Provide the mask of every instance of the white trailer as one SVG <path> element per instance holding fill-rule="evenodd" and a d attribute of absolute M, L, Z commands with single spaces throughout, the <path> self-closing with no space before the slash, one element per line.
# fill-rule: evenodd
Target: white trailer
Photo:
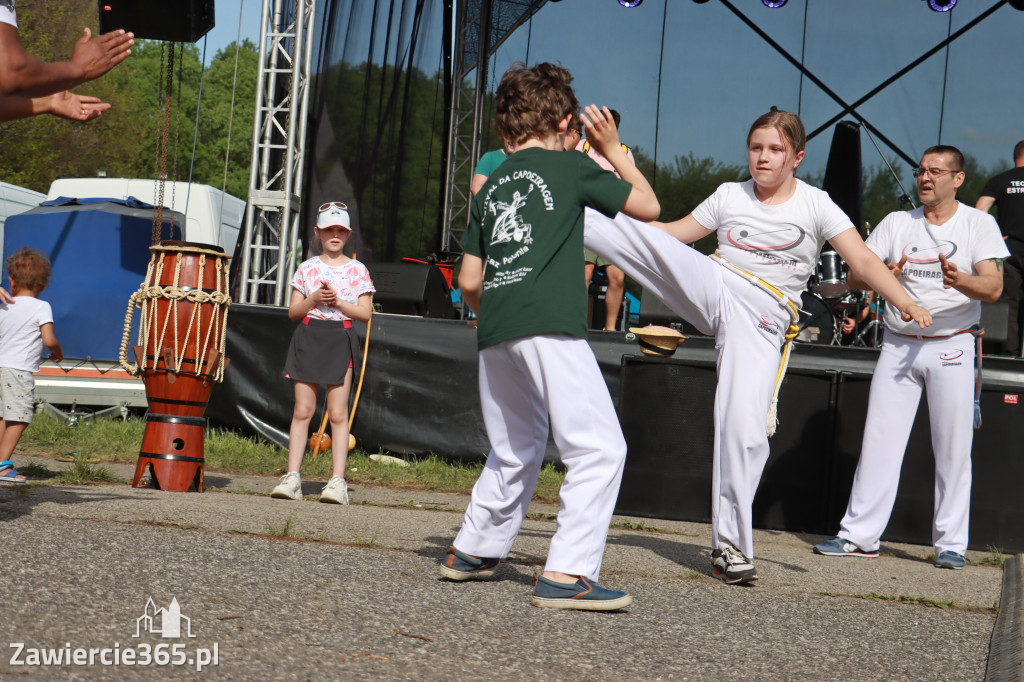
<path fill-rule="evenodd" d="M 185 241 L 220 245 L 228 255 L 233 255 L 245 212 L 245 201 L 206 184 L 167 181 L 164 185 L 163 206 L 182 213 L 186 216 Z M 46 199 L 54 199 L 61 196 L 72 198 L 111 198 L 123 200 L 133 197 L 148 204 L 157 205 L 159 201 L 159 183 L 153 179 L 97 178 L 62 178 L 52 182 Z"/>

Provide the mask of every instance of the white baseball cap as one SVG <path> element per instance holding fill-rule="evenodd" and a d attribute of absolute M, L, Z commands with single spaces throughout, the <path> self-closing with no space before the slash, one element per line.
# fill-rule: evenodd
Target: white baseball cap
<path fill-rule="evenodd" d="M 350 221 L 350 217 L 345 204 L 341 202 L 330 202 L 322 204 L 319 208 L 319 212 L 316 227 L 321 228 L 332 226 L 340 226 L 351 231 Z"/>

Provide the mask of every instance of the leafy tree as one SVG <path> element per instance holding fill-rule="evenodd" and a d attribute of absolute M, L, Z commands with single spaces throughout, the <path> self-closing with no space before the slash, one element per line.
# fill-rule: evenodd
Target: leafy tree
<path fill-rule="evenodd" d="M 883 218 L 890 213 L 901 209 L 901 198 L 904 193 L 886 164 L 881 163 L 862 170 L 862 212 L 864 220 L 873 227 L 878 225 Z M 917 200 L 914 185 L 902 185 L 916 204 Z M 904 167 L 901 162 L 894 158 L 889 160 L 889 164 L 898 173 L 900 168 Z M 900 178 L 904 183 L 907 181 Z M 910 208 L 908 203 L 905 207 Z"/>
<path fill-rule="evenodd" d="M 98 119 L 84 124 L 46 115 L 4 124 L 0 142 L 0 180 L 44 192 L 57 177 L 95 177 L 101 170 L 111 177 L 156 178 L 157 144 L 163 125 L 164 84 L 160 80 L 162 54 L 165 61 L 168 43 L 139 40 L 127 60 L 100 79 L 75 88 L 77 93 L 94 95 L 114 105 Z M 173 80 L 174 92 L 169 132 L 168 175 L 169 179 L 201 181 L 218 188 L 222 187 L 228 120 L 233 114 L 227 192 L 243 198 L 247 196 L 258 62 L 257 48 L 248 40 L 239 49 L 238 85 L 232 110 L 231 92 L 235 55 L 234 45 L 218 53 L 205 74 L 198 128 L 200 133 L 193 165 L 194 124 L 202 70 L 196 45 L 178 44 Z M 98 6 L 96 0 L 66 0 L 56 3 L 39 0 L 18 0 L 19 36 L 28 51 L 47 61 L 66 60 L 85 25 L 98 33 Z"/>
<path fill-rule="evenodd" d="M 748 175 L 746 166 L 722 164 L 710 157 L 698 158 L 691 153 L 686 156 L 676 156 L 671 163 L 656 169 L 655 173 L 657 192 L 662 207 L 661 218 L 666 221 L 676 220 L 687 215 L 724 182 L 744 180 Z M 695 243 L 693 247 L 704 253 L 712 253 L 717 245 L 717 237 L 711 234 Z"/>

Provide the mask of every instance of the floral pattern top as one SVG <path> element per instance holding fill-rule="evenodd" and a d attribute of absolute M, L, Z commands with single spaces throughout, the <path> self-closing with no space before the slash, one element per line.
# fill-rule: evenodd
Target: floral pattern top
<path fill-rule="evenodd" d="M 353 259 L 341 265 L 329 265 L 323 262 L 319 255 L 302 262 L 289 283 L 293 288 L 308 297 L 320 287 L 322 282 L 327 282 L 334 290 L 338 298 L 352 304 L 357 304 L 359 296 L 376 291 L 365 264 Z M 318 305 L 309 310 L 308 316 L 315 319 L 340 321 L 350 319 L 336 306 Z"/>

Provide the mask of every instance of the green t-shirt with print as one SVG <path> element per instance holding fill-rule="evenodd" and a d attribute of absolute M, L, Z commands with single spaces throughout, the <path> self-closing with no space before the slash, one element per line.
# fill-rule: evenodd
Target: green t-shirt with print
<path fill-rule="evenodd" d="M 529 147 L 511 154 L 489 178 L 472 203 L 470 223 L 464 236 L 464 252 L 484 259 L 485 274 L 478 318 L 478 347 L 482 349 L 508 340 L 533 335 L 563 332 L 586 339 L 586 289 L 584 285 L 583 233 L 583 210 L 587 205 L 610 217 L 619 211 L 631 191 L 631 185 L 605 170 L 584 154 Z"/>

